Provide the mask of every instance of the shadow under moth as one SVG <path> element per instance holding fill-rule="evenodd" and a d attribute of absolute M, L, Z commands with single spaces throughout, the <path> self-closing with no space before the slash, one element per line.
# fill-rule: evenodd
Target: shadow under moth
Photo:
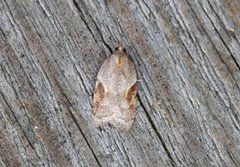
<path fill-rule="evenodd" d="M 100 69 L 98 73 L 97 78 L 93 100 L 93 111 L 92 113 L 93 121 L 96 127 L 101 127 L 109 123 L 118 128 L 127 132 L 131 127 L 134 121 L 136 107 L 137 81 L 137 76 L 136 72 L 135 67 L 131 59 L 127 54 L 125 49 L 122 43 L 119 43 L 116 47 L 114 52 L 112 53 L 110 57 L 105 60 Z"/>

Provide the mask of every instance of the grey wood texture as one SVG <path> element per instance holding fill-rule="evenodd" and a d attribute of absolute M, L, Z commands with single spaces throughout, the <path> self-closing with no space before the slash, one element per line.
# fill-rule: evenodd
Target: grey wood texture
<path fill-rule="evenodd" d="M 235 0 L 0 0 L 0 166 L 7 167 L 38 167 L 47 166 L 102 167 L 166 167 L 170 166 L 181 167 L 235 167 L 240 166 L 240 0 Z M 100 130 L 94 127 L 91 116 L 92 99 L 97 73 L 102 63 L 111 53 L 118 41 L 122 41 L 137 68 L 138 78 L 138 101 L 136 118 L 133 127 L 126 134 L 108 124 Z"/>

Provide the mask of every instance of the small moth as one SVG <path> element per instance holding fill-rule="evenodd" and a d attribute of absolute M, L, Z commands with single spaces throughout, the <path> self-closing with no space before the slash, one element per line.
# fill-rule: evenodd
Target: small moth
<path fill-rule="evenodd" d="M 95 89 L 95 93 L 93 99 L 93 111 L 92 113 L 93 121 L 96 127 L 100 127 L 104 125 L 109 123 L 118 128 L 127 132 L 131 127 L 134 121 L 136 107 L 137 81 L 137 76 L 135 68 L 133 62 L 127 54 L 125 49 L 122 43 L 119 43 L 110 57 L 105 60 L 100 69 L 98 73 L 97 78 Z"/>

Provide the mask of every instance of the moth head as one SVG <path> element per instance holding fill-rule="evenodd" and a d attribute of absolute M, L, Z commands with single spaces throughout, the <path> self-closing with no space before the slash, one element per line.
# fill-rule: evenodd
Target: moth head
<path fill-rule="evenodd" d="M 125 57 L 124 59 L 124 57 L 126 54 L 126 50 L 122 42 L 119 42 L 116 47 L 115 49 L 115 53 L 114 53 L 116 56 L 116 63 L 118 67 L 121 67 L 123 65 Z"/>
<path fill-rule="evenodd" d="M 115 48 L 115 51 L 124 52 L 126 55 L 126 50 L 123 43 L 121 42 L 119 42 Z"/>

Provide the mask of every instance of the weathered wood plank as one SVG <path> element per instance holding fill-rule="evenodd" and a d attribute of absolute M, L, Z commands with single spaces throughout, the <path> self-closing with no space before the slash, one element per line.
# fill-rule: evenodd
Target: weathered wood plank
<path fill-rule="evenodd" d="M 238 0 L 205 0 L 201 1 L 181 0 L 120 1 L 114 0 L 60 0 L 56 1 L 38 0 L 26 0 L 22 1 L 6 0 L 0 0 L 0 143 L 0 166 L 135 166 L 139 167 L 178 166 L 240 166 L 240 24 L 240 4 Z M 137 68 L 139 80 L 138 102 L 136 120 L 130 132 L 124 133 L 108 125 L 101 130 L 95 128 L 91 119 L 92 98 L 97 72 L 103 62 L 112 51 L 118 41 L 123 41 Z"/>

